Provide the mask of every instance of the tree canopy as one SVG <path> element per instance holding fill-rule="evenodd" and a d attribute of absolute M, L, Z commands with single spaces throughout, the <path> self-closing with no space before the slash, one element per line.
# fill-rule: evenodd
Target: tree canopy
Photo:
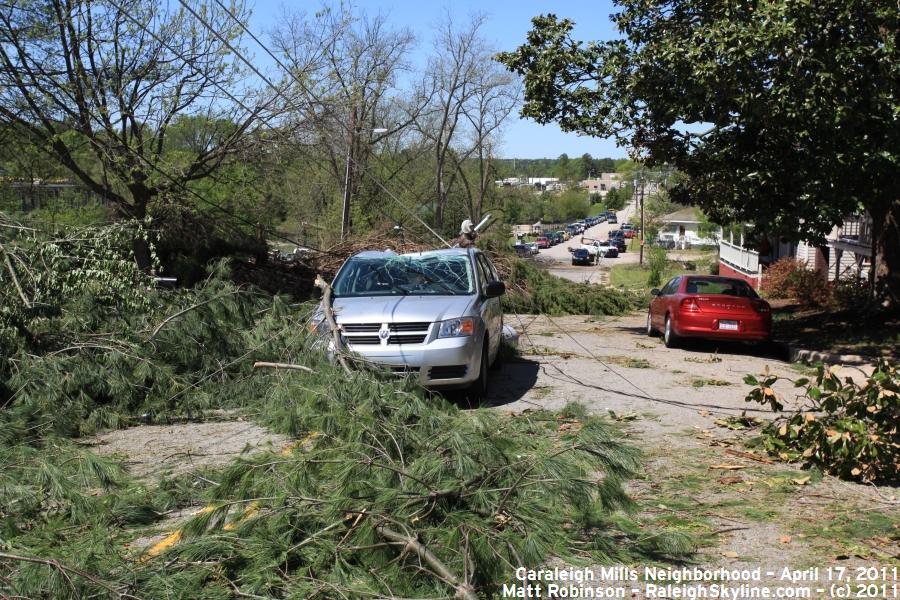
<path fill-rule="evenodd" d="M 880 278 L 895 303 L 900 299 L 900 206 L 895 187 L 900 145 L 896 96 L 899 76 L 896 37 L 898 18 L 896 3 L 885 0 L 826 0 L 818 2 L 769 2 L 711 3 L 704 0 L 616 0 L 620 10 L 613 17 L 623 39 L 584 43 L 572 38 L 573 21 L 550 15 L 536 17 L 525 44 L 498 57 L 510 70 L 524 75 L 526 100 L 521 113 L 543 123 L 557 121 L 564 130 L 617 139 L 650 164 L 671 163 L 686 175 L 671 192 L 674 200 L 700 205 L 712 218 L 722 222 L 752 222 L 766 232 L 795 239 L 820 240 L 847 216 L 866 209 L 873 217 Z"/>

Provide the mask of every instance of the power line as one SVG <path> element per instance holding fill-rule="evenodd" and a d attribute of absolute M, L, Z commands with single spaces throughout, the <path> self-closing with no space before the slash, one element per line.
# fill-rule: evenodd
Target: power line
<path fill-rule="evenodd" d="M 216 4 L 246 33 L 287 73 L 314 102 L 327 108 L 328 106 L 286 65 L 235 15 L 222 4 L 220 0 L 215 0 Z M 370 177 L 388 196 L 418 221 L 442 242 L 449 247 L 449 243 L 430 227 L 417 215 L 389 190 L 373 175 L 369 172 L 369 168 L 353 158 L 348 156 L 349 161 L 359 168 L 362 172 Z M 219 33 L 214 31 L 209 23 L 188 6 L 186 0 L 178 0 L 182 5 L 234 53 L 269 85 L 274 88 L 274 84 L 268 79 L 262 76 L 256 68 L 236 49 L 223 38 Z M 337 119 L 337 123 L 346 130 L 347 134 L 352 134 L 352 130 L 348 125 Z M 291 100 L 282 94 L 284 98 L 291 102 Z"/>

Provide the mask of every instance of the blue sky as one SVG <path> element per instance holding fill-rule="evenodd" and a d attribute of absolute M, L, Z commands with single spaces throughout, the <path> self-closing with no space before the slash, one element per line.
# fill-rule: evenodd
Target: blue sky
<path fill-rule="evenodd" d="M 445 11 L 449 11 L 455 20 L 463 22 L 474 12 L 483 12 L 488 16 L 482 33 L 500 50 L 511 50 L 523 43 L 533 16 L 544 13 L 553 13 L 576 21 L 575 37 L 584 40 L 598 40 L 616 38 L 616 32 L 608 16 L 615 11 L 610 0 L 569 0 L 562 2 L 553 2 L 529 0 L 457 0 L 451 3 L 435 2 L 428 0 L 361 0 L 352 5 L 371 13 L 384 12 L 396 27 L 409 27 L 419 39 L 412 61 L 422 65 L 431 46 L 431 26 L 440 20 Z M 612 140 L 586 137 L 560 131 L 555 125 L 543 126 L 514 115 L 504 131 L 501 155 L 508 158 L 530 158 L 555 157 L 563 153 L 577 157 L 588 151 L 593 157 L 626 157 L 625 149 L 617 147 Z M 306 0 L 287 2 L 280 0 L 247 0 L 253 11 L 250 27 L 260 37 L 277 25 L 279 17 L 286 8 L 292 11 L 314 13 L 322 3 Z M 262 60 L 264 53 L 249 41 L 247 45 L 259 61 L 268 69 L 272 68 L 271 62 Z"/>

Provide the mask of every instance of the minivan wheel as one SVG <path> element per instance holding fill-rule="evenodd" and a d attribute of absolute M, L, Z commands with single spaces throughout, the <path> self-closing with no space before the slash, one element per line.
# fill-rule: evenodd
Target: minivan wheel
<path fill-rule="evenodd" d="M 487 391 L 489 364 L 489 346 L 487 337 L 484 338 L 481 360 L 480 371 L 478 378 L 473 382 L 467 392 L 468 399 L 471 403 L 475 403 L 479 402 L 487 396 Z"/>
<path fill-rule="evenodd" d="M 669 348 L 673 348 L 677 346 L 678 338 L 673 329 L 671 318 L 666 314 L 665 325 L 664 334 L 663 334 L 665 346 Z"/>

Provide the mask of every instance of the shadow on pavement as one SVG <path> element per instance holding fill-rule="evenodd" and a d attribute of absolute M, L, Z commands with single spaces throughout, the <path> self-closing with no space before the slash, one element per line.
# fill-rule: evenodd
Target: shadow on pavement
<path fill-rule="evenodd" d="M 474 405 L 464 390 L 456 390 L 440 392 L 446 399 L 464 409 L 498 407 L 518 401 L 528 393 L 536 384 L 540 367 L 539 363 L 521 357 L 506 359 L 498 368 L 490 372 L 487 397 L 478 404 Z"/>
<path fill-rule="evenodd" d="M 788 362 L 790 360 L 788 347 L 784 344 L 777 341 L 772 341 L 764 343 L 756 343 L 715 340 L 709 340 L 694 338 L 681 338 L 676 349 L 690 353 L 721 354 L 751 356 Z M 618 326 L 620 331 L 642 338 L 648 338 L 645 328 L 641 326 Z M 660 339 L 656 336 L 655 341 Z"/>

